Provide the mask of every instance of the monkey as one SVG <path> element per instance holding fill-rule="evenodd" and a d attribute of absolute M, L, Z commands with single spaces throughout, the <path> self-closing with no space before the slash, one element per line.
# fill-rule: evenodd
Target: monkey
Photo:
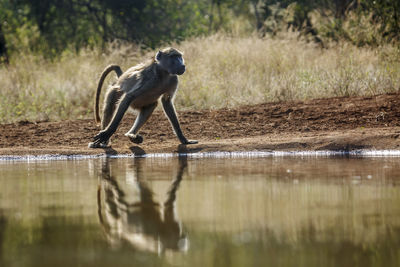
<path fill-rule="evenodd" d="M 117 74 L 118 80 L 108 88 L 105 98 L 103 108 L 103 116 L 101 120 L 101 130 L 88 145 L 91 148 L 104 148 L 109 147 L 109 139 L 114 134 L 124 115 L 129 107 L 139 112 L 132 127 L 125 135 L 134 143 L 139 144 L 143 142 L 143 137 L 137 133 L 149 118 L 157 106 L 159 99 L 161 99 L 163 109 L 172 126 L 175 133 L 181 144 L 197 144 L 198 140 L 188 140 L 182 132 L 173 102 L 174 97 L 178 87 L 178 75 L 182 75 L 186 69 L 183 57 L 183 53 L 173 47 L 169 47 L 157 52 L 155 57 L 148 61 L 130 68 L 124 73 L 118 65 L 109 65 L 101 74 L 96 92 L 95 103 L 95 118 L 96 122 L 100 122 L 99 109 L 99 101 L 101 89 L 105 78 L 109 73 L 113 71 Z"/>

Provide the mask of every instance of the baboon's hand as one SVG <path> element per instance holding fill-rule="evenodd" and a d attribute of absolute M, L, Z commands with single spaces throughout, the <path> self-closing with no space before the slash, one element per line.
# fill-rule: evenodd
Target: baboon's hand
<path fill-rule="evenodd" d="M 109 131 L 104 130 L 100 131 L 95 137 L 94 135 L 93 142 L 93 143 L 98 144 L 102 143 L 106 143 L 108 141 L 112 134 L 109 133 Z"/>
<path fill-rule="evenodd" d="M 181 143 L 184 144 L 196 144 L 199 142 L 196 140 L 185 140 Z"/>

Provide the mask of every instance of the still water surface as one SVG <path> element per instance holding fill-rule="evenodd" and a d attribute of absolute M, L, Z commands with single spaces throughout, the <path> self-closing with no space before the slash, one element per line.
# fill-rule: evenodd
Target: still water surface
<path fill-rule="evenodd" d="M 400 266 L 400 158 L 319 158 L 272 157 L 245 159 L 187 159 L 183 158 L 149 159 L 145 158 L 18 162 L 0 162 L 0 266 L 222 266 Z"/>

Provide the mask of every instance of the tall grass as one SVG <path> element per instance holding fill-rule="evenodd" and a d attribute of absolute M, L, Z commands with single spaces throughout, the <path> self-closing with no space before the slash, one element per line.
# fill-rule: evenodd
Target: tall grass
<path fill-rule="evenodd" d="M 398 47 L 388 45 L 375 48 L 360 48 L 347 43 L 335 44 L 326 49 L 322 49 L 311 43 L 307 43 L 299 39 L 297 35 L 287 34 L 278 38 L 260 38 L 255 36 L 239 37 L 231 37 L 223 34 L 193 39 L 172 45 L 185 52 L 187 71 L 180 79 L 180 90 L 175 101 L 179 109 L 219 108 L 270 101 L 279 101 L 337 96 L 368 95 L 400 91 L 400 51 Z M 0 123 L 22 120 L 51 120 L 75 118 L 84 118 L 92 116 L 92 106 L 94 93 L 99 75 L 106 65 L 112 63 L 120 64 L 123 70 L 153 55 L 156 51 L 144 51 L 134 45 L 113 43 L 103 53 L 98 50 L 82 50 L 78 53 L 64 53 L 58 60 L 50 61 L 36 55 L 22 53 L 14 56 L 9 66 L 0 68 Z"/>
<path fill-rule="evenodd" d="M 12 58 L 12 63 L 8 66 L 3 66 L 0 70 L 0 123 L 24 120 L 50 120 L 84 118 L 92 115 L 94 94 L 99 75 L 106 65 L 114 62 L 126 66 L 139 63 L 141 50 L 134 46 L 109 44 L 108 53 L 102 53 L 98 50 L 82 50 L 78 53 L 66 53 L 62 55 L 55 61 L 50 61 L 41 56 L 23 53 Z"/>
<path fill-rule="evenodd" d="M 366 95 L 397 91 L 400 89 L 400 49 L 390 46 L 373 49 L 356 47 L 346 43 L 339 44 L 326 49 L 322 49 L 312 44 L 299 41 L 296 35 L 287 35 L 283 38 L 271 39 L 262 39 L 254 37 L 242 38 L 231 38 L 224 36 L 217 35 L 206 38 L 185 42 L 180 47 L 185 53 L 188 64 L 188 72 L 182 79 L 180 96 L 176 99 L 181 107 L 194 107 L 216 108 L 269 101 L 279 101 L 337 96 Z"/>

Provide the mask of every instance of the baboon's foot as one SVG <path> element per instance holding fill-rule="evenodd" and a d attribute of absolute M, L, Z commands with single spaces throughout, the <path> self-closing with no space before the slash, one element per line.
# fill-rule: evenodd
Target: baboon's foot
<path fill-rule="evenodd" d="M 108 142 L 107 143 L 95 142 L 91 142 L 88 144 L 88 148 L 109 148 L 110 146 Z"/>
<path fill-rule="evenodd" d="M 143 137 L 141 135 L 137 134 L 136 135 L 134 134 L 126 133 L 125 136 L 127 136 L 130 140 L 130 141 L 134 143 L 139 144 L 143 142 Z"/>

